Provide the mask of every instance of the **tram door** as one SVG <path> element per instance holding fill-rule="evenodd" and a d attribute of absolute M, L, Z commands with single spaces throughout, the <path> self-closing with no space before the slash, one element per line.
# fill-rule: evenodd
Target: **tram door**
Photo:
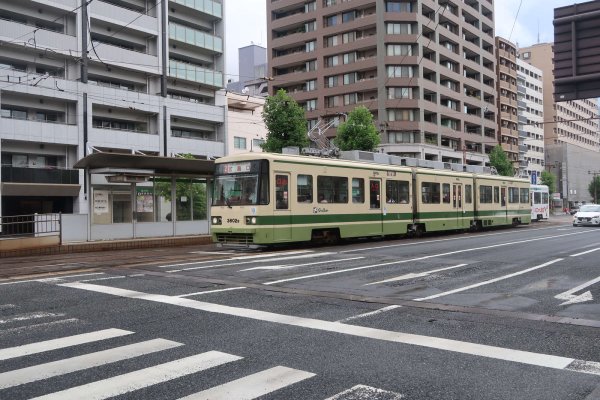
<path fill-rule="evenodd" d="M 383 234 L 383 210 L 382 206 L 381 185 L 381 179 L 369 179 L 370 207 L 370 212 L 375 218 L 372 225 L 373 229 L 368 233 L 373 234 Z"/>
<path fill-rule="evenodd" d="M 458 228 L 463 227 L 464 221 L 462 218 L 463 216 L 463 201 L 462 188 L 462 184 L 453 184 L 452 193 L 452 201 L 453 209 L 455 213 L 456 221 L 456 225 Z"/>
<path fill-rule="evenodd" d="M 290 175 L 287 173 L 276 173 L 275 178 L 275 199 L 274 220 L 273 237 L 274 241 L 288 241 L 292 239 L 292 220 L 290 202 L 292 198 L 290 192 Z"/>
<path fill-rule="evenodd" d="M 507 187 L 502 185 L 501 190 L 501 195 L 500 202 L 502 214 L 500 215 L 504 218 L 504 222 L 505 224 L 508 218 L 507 196 Z"/>

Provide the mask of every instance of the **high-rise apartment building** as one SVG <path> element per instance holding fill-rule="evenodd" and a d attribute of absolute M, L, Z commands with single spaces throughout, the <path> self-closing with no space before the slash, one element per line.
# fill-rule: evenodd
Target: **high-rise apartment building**
<path fill-rule="evenodd" d="M 223 6 L 221 0 L 106 0 L 60 0 L 54 1 L 0 0 L 0 98 L 1 106 L 0 131 L 2 214 L 7 215 L 52 212 L 88 212 L 89 204 L 83 193 L 83 173 L 72 169 L 75 162 L 91 152 L 138 153 L 167 156 L 177 153 L 190 153 L 201 158 L 225 154 L 224 128 L 226 99 L 218 90 L 223 87 Z M 103 189 L 108 195 L 113 223 L 124 219 L 131 221 L 131 198 L 119 195 L 120 186 L 108 184 L 102 177 Z"/>
<path fill-rule="evenodd" d="M 496 37 L 496 50 L 498 67 L 497 70 L 497 93 L 498 115 L 497 119 L 498 123 L 498 139 L 509 160 L 511 160 L 515 169 L 519 169 L 519 147 L 517 89 L 517 66 L 516 62 L 517 54 L 517 50 L 516 45 L 505 39 L 500 37 Z"/>
<path fill-rule="evenodd" d="M 542 71 L 532 65 L 525 62 L 518 57 L 516 61 L 517 67 L 517 89 L 518 111 L 520 146 L 520 158 L 523 160 L 522 167 L 526 174 L 530 177 L 530 181 L 535 184 L 540 182 L 541 174 L 544 169 L 545 158 L 544 151 L 544 135 L 543 92 Z"/>
<path fill-rule="evenodd" d="M 314 126 L 320 118 L 331 120 L 349 112 L 358 105 L 365 105 L 373 114 L 381 133 L 382 150 L 391 154 L 451 162 L 462 162 L 463 156 L 469 164 L 484 164 L 488 159 L 487 154 L 497 142 L 496 72 L 493 0 L 356 0 L 352 1 L 330 0 L 272 0 L 267 2 L 269 84 L 271 94 L 282 87 L 306 109 L 309 126 Z"/>

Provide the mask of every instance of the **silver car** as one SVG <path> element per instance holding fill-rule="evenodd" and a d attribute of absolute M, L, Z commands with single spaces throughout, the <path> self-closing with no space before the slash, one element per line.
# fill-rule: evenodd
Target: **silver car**
<path fill-rule="evenodd" d="M 574 214 L 573 219 L 573 226 L 582 226 L 586 225 L 593 226 L 600 226 L 600 205 L 594 204 L 587 204 L 580 207 L 578 212 Z"/>

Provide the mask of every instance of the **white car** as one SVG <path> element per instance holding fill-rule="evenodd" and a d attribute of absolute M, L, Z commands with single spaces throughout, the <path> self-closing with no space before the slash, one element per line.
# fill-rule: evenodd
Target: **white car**
<path fill-rule="evenodd" d="M 600 205 L 592 204 L 587 204 L 580 207 L 578 212 L 574 214 L 573 219 L 573 226 L 581 226 L 585 225 L 594 226 L 600 226 Z"/>

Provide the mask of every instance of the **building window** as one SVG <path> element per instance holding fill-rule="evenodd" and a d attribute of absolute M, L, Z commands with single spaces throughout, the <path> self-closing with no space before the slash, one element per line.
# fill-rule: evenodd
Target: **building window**
<path fill-rule="evenodd" d="M 338 43 L 338 36 L 336 35 L 332 36 L 330 36 L 325 39 L 325 46 L 328 47 L 332 47 L 337 45 Z"/>
<path fill-rule="evenodd" d="M 388 109 L 388 121 L 413 121 L 418 120 L 417 115 L 418 117 L 418 110 L 408 109 Z"/>
<path fill-rule="evenodd" d="M 413 32 L 413 28 L 412 24 L 408 23 L 387 23 L 386 26 L 386 30 L 387 34 L 392 34 L 396 35 L 401 34 L 412 34 Z"/>
<path fill-rule="evenodd" d="M 345 94 L 344 97 L 344 105 L 347 105 L 356 104 L 357 100 L 357 94 L 355 93 L 351 93 L 349 94 Z"/>
<path fill-rule="evenodd" d="M 316 71 L 317 69 L 317 62 L 316 60 L 306 61 L 306 71 Z"/>
<path fill-rule="evenodd" d="M 315 99 L 310 99 L 312 100 L 307 100 L 306 105 L 306 107 L 305 105 L 307 111 L 311 111 L 316 110 L 317 106 L 317 100 Z"/>
<path fill-rule="evenodd" d="M 329 67 L 333 67 L 339 65 L 339 56 L 335 55 L 336 56 L 330 56 L 325 59 L 326 61 L 326 66 Z"/>
<path fill-rule="evenodd" d="M 3 107 L 1 110 L 1 114 L 0 114 L 2 118 L 23 119 L 27 119 L 27 111 L 13 108 Z"/>
<path fill-rule="evenodd" d="M 312 21 L 305 23 L 305 32 L 311 32 L 316 30 L 316 21 Z"/>
<path fill-rule="evenodd" d="M 338 85 L 338 76 L 330 76 L 326 78 L 326 86 L 327 88 L 332 87 L 334 87 Z"/>
<path fill-rule="evenodd" d="M 306 42 L 305 47 L 305 51 L 308 52 L 313 52 L 315 50 L 316 42 L 317 41 L 309 41 L 311 42 Z"/>
<path fill-rule="evenodd" d="M 356 79 L 356 73 L 352 72 L 354 73 L 348 73 L 343 75 L 343 84 L 346 85 L 352 84 L 355 83 Z"/>
<path fill-rule="evenodd" d="M 388 88 L 388 99 L 411 99 L 413 98 L 412 93 L 412 88 L 406 87 L 392 87 Z"/>
<path fill-rule="evenodd" d="M 324 25 L 327 27 L 331 26 L 335 26 L 337 22 L 337 15 L 333 15 L 325 17 Z"/>
<path fill-rule="evenodd" d="M 234 137 L 234 148 L 237 149 L 246 149 L 246 138 L 242 137 Z"/>
<path fill-rule="evenodd" d="M 387 65 L 387 72 L 388 78 L 397 77 L 413 77 L 414 75 L 414 68 L 415 67 L 411 66 L 391 65 Z"/>
<path fill-rule="evenodd" d="M 194 130 L 186 129 L 172 128 L 171 131 L 171 136 L 192 139 L 198 139 L 200 140 L 207 139 L 210 133 L 205 131 Z"/>
<path fill-rule="evenodd" d="M 413 55 L 412 46 L 408 44 L 395 44 L 393 45 L 389 44 L 385 47 L 387 47 L 387 55 L 390 56 L 411 56 Z"/>
<path fill-rule="evenodd" d="M 345 23 L 353 21 L 355 19 L 356 13 L 353 9 L 352 11 L 342 13 L 342 22 Z"/>
<path fill-rule="evenodd" d="M 306 82 L 306 91 L 312 91 L 316 90 L 316 85 L 317 81 L 315 80 L 311 80 Z"/>
<path fill-rule="evenodd" d="M 387 1 L 386 4 L 386 12 L 412 12 L 412 3 L 409 1 Z"/>
<path fill-rule="evenodd" d="M 347 64 L 354 63 L 356 59 L 356 53 L 354 52 L 350 53 L 343 54 L 343 64 Z"/>
<path fill-rule="evenodd" d="M 354 32 L 348 32 L 343 34 L 342 37 L 342 43 L 346 44 L 347 43 L 354 42 L 356 39 L 356 32 L 352 31 Z"/>

